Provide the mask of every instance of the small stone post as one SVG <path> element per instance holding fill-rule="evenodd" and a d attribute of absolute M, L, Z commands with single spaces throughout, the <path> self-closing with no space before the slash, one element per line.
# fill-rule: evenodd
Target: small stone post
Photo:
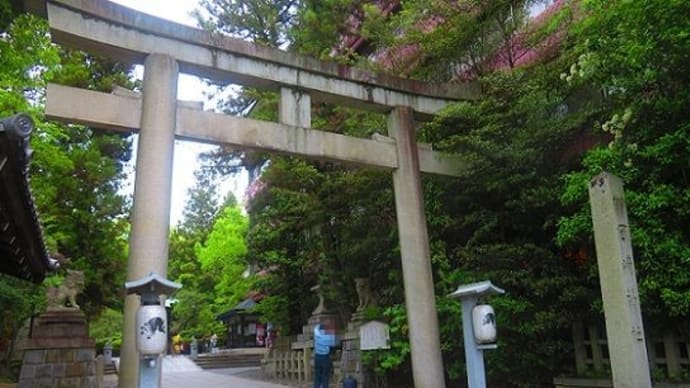
<path fill-rule="evenodd" d="M 612 174 L 605 172 L 591 180 L 589 190 L 600 283 L 602 294 L 613 382 L 615 388 L 641 387 L 651 387 L 651 381 L 634 264 L 628 220 L 624 196 L 622 180 Z"/>
<path fill-rule="evenodd" d="M 103 351 L 104 361 L 104 365 L 111 365 L 113 362 L 112 356 L 113 348 L 111 343 L 107 342 L 104 346 Z"/>
<path fill-rule="evenodd" d="M 190 358 L 195 359 L 198 357 L 198 340 L 194 337 L 193 336 L 190 346 Z"/>

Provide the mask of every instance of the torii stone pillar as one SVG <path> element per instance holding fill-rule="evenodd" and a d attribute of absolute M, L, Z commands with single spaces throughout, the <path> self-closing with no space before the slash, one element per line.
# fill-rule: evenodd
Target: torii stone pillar
<path fill-rule="evenodd" d="M 153 272 L 166 278 L 167 272 L 169 227 L 174 143 L 174 132 L 176 125 L 178 64 L 172 57 L 158 54 L 150 54 L 146 59 L 144 72 L 142 112 L 138 145 L 129 256 L 127 275 L 127 281 L 137 280 Z M 139 302 L 137 295 L 128 295 L 125 300 L 123 331 L 119 377 L 119 388 L 133 388 L 137 386 L 139 361 L 135 345 L 135 317 Z"/>
<path fill-rule="evenodd" d="M 609 173 L 604 172 L 591 180 L 589 190 L 597 259 L 604 311 L 613 382 L 615 388 L 648 388 L 652 386 L 651 381 L 633 257 L 627 212 L 624 197 L 623 184 L 621 179 Z"/>
<path fill-rule="evenodd" d="M 396 213 L 398 226 L 407 317 L 414 383 L 416 388 L 432 388 L 445 387 L 444 375 L 441 351 L 428 236 L 422 193 L 421 175 L 419 171 L 419 159 L 414 124 L 413 111 L 408 107 L 396 107 L 388 116 L 388 134 L 396 140 L 398 167 L 393 173 Z"/>

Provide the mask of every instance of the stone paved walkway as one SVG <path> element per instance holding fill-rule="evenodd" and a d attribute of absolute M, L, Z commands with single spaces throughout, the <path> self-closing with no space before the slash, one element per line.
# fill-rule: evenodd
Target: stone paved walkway
<path fill-rule="evenodd" d="M 235 375 L 236 369 L 219 369 L 214 370 L 183 372 L 164 372 L 162 384 L 162 388 L 213 388 L 220 387 L 253 388 L 289 388 L 293 386 L 272 383 L 259 380 L 251 379 Z M 109 375 L 104 377 L 104 388 L 117 388 L 117 375 Z"/>
<path fill-rule="evenodd" d="M 192 372 L 172 372 L 164 375 L 163 378 L 162 388 L 168 388 L 213 387 L 235 387 L 239 388 L 243 387 L 250 388 L 284 388 L 290 386 L 277 384 L 256 380 L 252 380 L 228 374 L 224 374 L 222 370 L 213 371 L 208 369 L 208 371 Z"/>
<path fill-rule="evenodd" d="M 202 370 L 195 364 L 185 356 L 180 356 L 174 357 L 166 356 L 164 360 L 163 369 L 162 388 L 207 388 L 226 387 L 230 388 L 234 387 L 239 388 L 291 388 L 296 386 L 278 384 L 253 378 L 248 378 L 245 376 L 257 376 L 261 375 L 259 368 L 237 368 Z M 117 375 L 106 375 L 104 378 L 104 388 L 117 388 Z"/>

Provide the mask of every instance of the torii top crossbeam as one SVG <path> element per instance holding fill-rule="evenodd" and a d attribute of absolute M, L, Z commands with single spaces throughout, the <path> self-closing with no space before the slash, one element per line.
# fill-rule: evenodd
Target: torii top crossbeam
<path fill-rule="evenodd" d="M 214 80 L 261 88 L 277 88 L 282 86 L 307 92 L 315 100 L 379 111 L 388 111 L 397 106 L 410 106 L 417 116 L 433 115 L 450 101 L 477 98 L 479 91 L 475 83 L 449 84 L 436 84 L 378 74 L 255 44 L 227 36 L 182 25 L 142 13 L 106 1 L 74 0 L 27 0 L 27 7 L 34 12 L 48 15 L 53 41 L 129 63 L 143 63 L 144 58 L 151 52 L 169 55 L 177 60 L 180 66 L 180 71 Z"/>
<path fill-rule="evenodd" d="M 311 58 L 174 23 L 105 1 L 73 0 L 26 1 L 28 9 L 48 17 L 53 41 L 129 63 L 142 63 L 151 52 L 175 58 L 181 71 L 223 82 L 232 82 L 254 87 L 297 91 L 311 99 L 380 112 L 389 112 L 396 107 L 409 107 L 417 119 L 428 119 L 453 100 L 476 99 L 478 93 L 476 84 L 436 84 L 387 76 Z M 180 104 L 175 136 L 187 139 L 345 162 L 394 169 L 398 164 L 392 139 L 378 136 L 377 140 L 359 139 L 311 129 L 303 122 L 274 123 L 192 110 Z M 130 131 L 137 128 L 141 103 L 128 98 L 56 85 L 49 85 L 46 114 L 49 118 L 114 130 Z M 456 176 L 460 175 L 464 167 L 458 159 L 420 146 L 419 151 L 420 167 L 423 172 Z M 225 131 L 227 127 L 243 128 L 237 131 Z M 92 109 L 96 100 L 100 109 Z"/>

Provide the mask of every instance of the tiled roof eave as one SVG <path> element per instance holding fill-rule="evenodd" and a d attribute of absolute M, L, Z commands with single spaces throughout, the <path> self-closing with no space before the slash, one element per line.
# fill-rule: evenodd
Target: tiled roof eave
<path fill-rule="evenodd" d="M 45 247 L 40 226 L 28 182 L 28 165 L 30 154 L 28 147 L 28 137 L 17 136 L 11 129 L 0 126 L 0 272 L 29 281 L 40 283 L 52 266 Z"/>

